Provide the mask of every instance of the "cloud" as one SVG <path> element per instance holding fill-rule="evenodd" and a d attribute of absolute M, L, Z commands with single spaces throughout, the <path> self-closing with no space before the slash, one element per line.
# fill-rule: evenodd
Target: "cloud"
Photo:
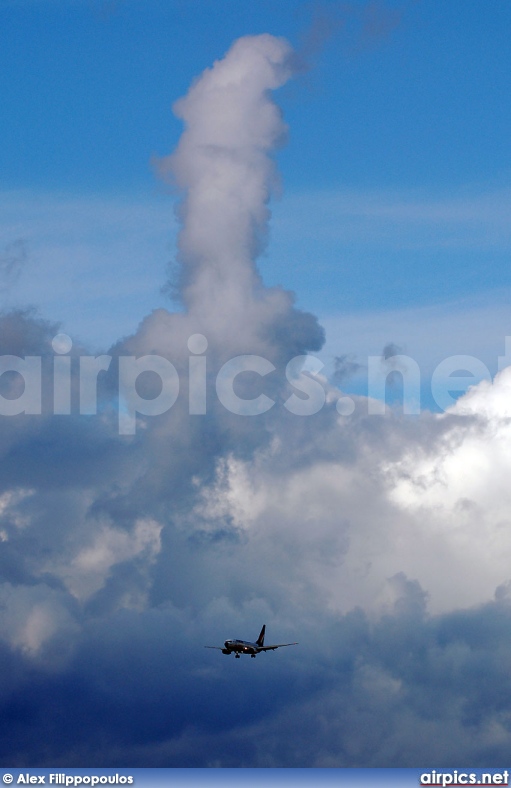
<path fill-rule="evenodd" d="M 359 363 L 355 361 L 353 354 L 342 354 L 344 355 L 334 357 L 334 372 L 333 377 L 335 382 L 339 384 L 342 383 L 358 373 L 363 367 Z"/>
<path fill-rule="evenodd" d="M 299 238 L 302 245 L 312 238 L 323 244 L 334 242 L 354 252 L 386 250 L 395 252 L 446 249 L 451 252 L 484 250 L 507 251 L 510 245 L 510 232 L 507 220 L 511 194 L 506 187 L 497 189 L 484 184 L 479 184 L 477 194 L 467 190 L 454 194 L 433 194 L 415 191 L 351 190 L 321 191 L 289 194 L 281 205 L 276 206 L 276 233 L 285 232 Z"/>
<path fill-rule="evenodd" d="M 27 251 L 26 244 L 23 239 L 18 239 L 8 244 L 0 256 L 0 292 L 6 292 L 17 282 L 27 261 Z"/>
<path fill-rule="evenodd" d="M 336 0 L 324 2 L 316 1 L 304 4 L 303 8 L 310 14 L 310 23 L 303 36 L 300 44 L 293 56 L 293 63 L 298 72 L 306 70 L 317 55 L 327 44 L 332 39 L 345 48 L 346 53 L 352 56 L 378 45 L 387 39 L 394 29 L 402 23 L 403 10 L 385 3 L 373 1 L 357 4 Z"/>
<path fill-rule="evenodd" d="M 382 361 L 392 365 L 392 360 L 394 356 L 402 354 L 403 349 L 394 343 L 390 342 L 385 345 L 382 352 Z"/>
<path fill-rule="evenodd" d="M 366 397 L 353 396 L 354 414 L 342 417 L 335 406 L 340 394 L 318 371 L 293 377 L 324 393 L 324 404 L 311 416 L 297 416 L 284 407 L 290 395 L 306 400 L 284 373 L 293 358 L 321 350 L 324 334 L 315 317 L 296 308 L 292 292 L 264 286 L 256 261 L 266 241 L 270 198 L 276 177 L 273 155 L 286 130 L 271 93 L 292 76 L 291 48 L 284 40 L 265 35 L 238 39 L 224 58 L 205 71 L 175 107 L 185 126 L 178 148 L 160 167 L 180 189 L 178 250 L 180 313 L 160 308 L 147 315 L 133 334 L 119 339 L 110 347 L 111 364 L 98 377 L 98 414 L 79 414 L 79 359 L 90 352 L 76 340 L 70 352 L 71 415 L 53 415 L 55 351 L 51 342 L 61 328 L 25 308 L 0 315 L 1 353 L 42 357 L 42 414 L 1 417 L 0 435 L 3 469 L 0 486 L 0 713 L 5 737 L 0 747 L 0 762 L 13 765 L 258 766 L 395 766 L 453 764 L 467 759 L 476 766 L 503 763 L 509 751 L 510 724 L 507 692 L 510 658 L 508 495 L 509 370 L 476 385 L 447 413 L 408 418 L 389 408 L 384 416 L 370 416 Z M 120 435 L 117 397 L 119 358 L 158 355 L 175 365 L 181 388 L 173 407 L 158 416 L 139 416 L 134 433 Z M 266 375 L 240 372 L 238 397 L 269 396 L 274 405 L 256 417 L 231 413 L 216 397 L 215 380 L 222 365 L 240 354 L 259 356 L 275 367 Z M 265 622 L 271 639 L 300 642 L 295 648 L 238 661 L 203 648 L 231 637 L 255 637 Z M 205 372 L 206 413 L 189 413 L 193 358 Z M 158 396 L 160 383 L 150 376 L 138 382 L 144 397 Z M 354 370 L 349 354 L 337 362 L 343 375 Z M 6 379 L 3 395 L 16 394 L 16 378 Z"/>

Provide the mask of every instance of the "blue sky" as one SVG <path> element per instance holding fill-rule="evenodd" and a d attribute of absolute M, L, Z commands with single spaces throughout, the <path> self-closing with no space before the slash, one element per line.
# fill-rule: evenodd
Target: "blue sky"
<path fill-rule="evenodd" d="M 296 45 L 311 36 L 310 27 L 316 17 L 324 38 L 309 57 L 311 69 L 299 84 L 285 90 L 278 98 L 291 129 L 290 141 L 279 161 L 287 189 L 409 189 L 454 196 L 461 190 L 506 186 L 510 165 L 506 131 L 509 114 L 505 100 L 509 90 L 509 56 L 507 40 L 511 11 L 502 3 L 490 12 L 477 2 L 439 4 L 423 3 L 347 4 L 345 12 L 333 3 L 315 4 L 290 3 L 278 9 L 272 3 L 198 2 L 70 2 L 7 2 L 2 3 L 2 93 L 5 103 L 2 155 L 3 180 L 7 187 L 33 187 L 122 193 L 149 185 L 148 156 L 166 153 L 176 142 L 181 128 L 170 112 L 171 103 L 186 91 L 192 74 L 197 74 L 228 49 L 231 41 L 248 31 L 284 35 Z"/>
<path fill-rule="evenodd" d="M 296 767 L 499 766 L 511 748 L 511 489 L 511 344 L 492 382 L 509 331 L 511 175 L 509 137 L 510 5 L 473 2 L 276 2 L 231 0 L 0 0 L 0 299 L 0 763 L 11 766 Z M 453 375 L 479 361 L 477 374 L 447 410 L 431 397 L 430 380 L 446 357 L 456 355 Z M 270 641 L 300 645 L 240 661 L 203 648 L 231 638 L 254 638 L 265 623 Z M 372 388 L 366 397 L 369 359 L 388 380 L 385 409 Z M 428 406 L 403 414 L 399 374 L 419 385 L 405 392 L 405 404 Z M 322 357 L 324 370 L 294 364 L 307 353 Z M 245 413 L 263 390 L 271 405 L 253 415 Z M 27 359 L 41 361 L 41 378 L 29 377 Z M 240 357 L 243 366 L 232 381 L 225 367 Z M 177 379 L 171 404 L 161 412 L 157 407 Z M 27 406 L 41 393 L 41 413 Z"/>

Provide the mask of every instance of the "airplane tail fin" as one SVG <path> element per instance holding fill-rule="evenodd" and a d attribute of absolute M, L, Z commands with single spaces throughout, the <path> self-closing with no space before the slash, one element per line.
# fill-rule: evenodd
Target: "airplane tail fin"
<path fill-rule="evenodd" d="M 260 647 L 264 645 L 265 629 L 265 625 L 263 625 L 262 629 L 258 638 L 256 642 L 259 647 L 260 645 Z"/>

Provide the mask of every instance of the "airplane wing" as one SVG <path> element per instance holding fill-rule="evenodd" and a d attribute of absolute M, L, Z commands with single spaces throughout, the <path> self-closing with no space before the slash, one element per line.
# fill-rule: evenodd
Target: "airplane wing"
<path fill-rule="evenodd" d="M 269 645 L 267 646 L 259 647 L 259 651 L 275 650 L 276 649 L 280 647 L 290 646 L 293 645 L 297 645 L 298 643 L 296 642 L 292 642 L 294 643 L 280 644 Z"/>
<path fill-rule="evenodd" d="M 207 646 L 203 646 L 206 648 L 219 650 L 223 650 L 223 647 Z"/>

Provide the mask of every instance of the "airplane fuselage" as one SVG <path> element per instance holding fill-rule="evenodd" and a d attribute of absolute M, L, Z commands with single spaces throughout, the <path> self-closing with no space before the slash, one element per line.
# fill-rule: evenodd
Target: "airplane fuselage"
<path fill-rule="evenodd" d="M 260 653 L 260 649 L 257 643 L 246 641 L 233 639 L 225 640 L 223 653 L 242 653 L 254 655 Z"/>

